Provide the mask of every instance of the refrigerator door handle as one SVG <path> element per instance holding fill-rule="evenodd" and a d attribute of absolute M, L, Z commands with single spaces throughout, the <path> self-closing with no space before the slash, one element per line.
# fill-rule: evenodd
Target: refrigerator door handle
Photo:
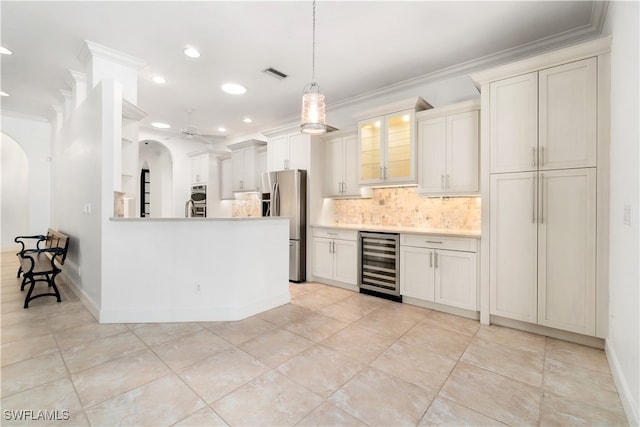
<path fill-rule="evenodd" d="M 280 216 L 280 197 L 279 184 L 277 181 L 274 185 L 274 190 L 273 192 L 274 198 L 273 202 L 275 203 L 273 207 L 272 205 L 273 210 L 272 215 L 275 216 Z"/>

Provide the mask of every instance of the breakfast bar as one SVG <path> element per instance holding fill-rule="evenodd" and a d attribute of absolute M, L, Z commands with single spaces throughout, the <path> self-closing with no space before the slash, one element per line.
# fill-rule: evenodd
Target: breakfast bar
<path fill-rule="evenodd" d="M 106 229 L 112 247 L 102 247 L 103 255 L 102 274 L 103 280 L 100 316 L 100 323 L 111 323 L 239 320 L 289 302 L 290 298 L 288 286 L 289 219 L 279 217 L 253 218 L 110 218 Z"/>

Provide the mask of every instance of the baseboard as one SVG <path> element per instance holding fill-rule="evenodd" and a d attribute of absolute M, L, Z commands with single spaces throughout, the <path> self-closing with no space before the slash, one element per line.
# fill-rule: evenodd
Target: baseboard
<path fill-rule="evenodd" d="M 194 307 L 183 308 L 179 307 L 156 307 L 149 309 L 143 309 L 127 308 L 123 309 L 113 308 L 101 309 L 99 319 L 99 323 L 150 323 L 183 322 L 230 321 L 237 321 L 291 302 L 288 290 L 286 293 L 271 296 L 241 305 Z"/>
<path fill-rule="evenodd" d="M 85 307 L 95 319 L 99 322 L 100 316 L 100 309 L 95 303 L 86 293 L 83 289 L 78 286 L 76 282 L 72 279 L 70 275 L 63 273 L 61 274 L 64 278 L 65 282 L 71 290 L 78 298 Z"/>
<path fill-rule="evenodd" d="M 403 296 L 403 303 L 405 303 L 417 306 L 463 317 L 468 318 L 474 320 L 479 320 L 480 317 L 479 312 L 459 308 L 445 305 L 405 296 Z"/>
<path fill-rule="evenodd" d="M 638 402 L 634 402 L 629 385 L 623 373 L 614 349 L 611 345 L 609 340 L 605 340 L 605 350 L 609 366 L 623 406 L 628 421 L 630 426 L 636 426 L 640 425 L 640 417 L 638 411 Z"/>
<path fill-rule="evenodd" d="M 544 326 L 498 316 L 491 315 L 490 320 L 491 324 L 494 324 L 537 334 L 575 343 L 600 349 L 604 349 L 605 342 L 604 339 L 556 329 Z"/>

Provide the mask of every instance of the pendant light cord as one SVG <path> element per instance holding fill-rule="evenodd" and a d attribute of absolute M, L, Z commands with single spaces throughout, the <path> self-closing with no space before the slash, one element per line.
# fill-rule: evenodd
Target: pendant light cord
<path fill-rule="evenodd" d="M 316 83 L 315 82 L 315 35 L 316 29 L 315 31 L 316 25 L 316 2 L 317 1 L 313 0 L 313 24 L 312 45 L 312 82 Z"/>

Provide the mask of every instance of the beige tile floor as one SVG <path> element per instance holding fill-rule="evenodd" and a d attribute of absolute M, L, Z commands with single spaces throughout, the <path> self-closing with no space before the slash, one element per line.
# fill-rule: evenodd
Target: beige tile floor
<path fill-rule="evenodd" d="M 400 304 L 315 283 L 291 284 L 292 303 L 238 322 L 220 322 L 99 325 L 63 283 L 61 289 L 63 301 L 58 304 L 53 297 L 33 301 L 28 311 L 22 308 L 24 294 L 19 291 L 14 253 L 2 253 L 1 292 L 1 389 L 2 425 L 47 425 L 46 421 L 21 422 L 7 419 L 7 411 L 30 410 L 68 411 L 71 420 L 50 422 L 60 425 L 146 425 L 213 426 L 236 425 L 342 425 L 627 425 L 603 351 L 496 326 L 481 326 L 478 322 L 405 304 Z"/>

